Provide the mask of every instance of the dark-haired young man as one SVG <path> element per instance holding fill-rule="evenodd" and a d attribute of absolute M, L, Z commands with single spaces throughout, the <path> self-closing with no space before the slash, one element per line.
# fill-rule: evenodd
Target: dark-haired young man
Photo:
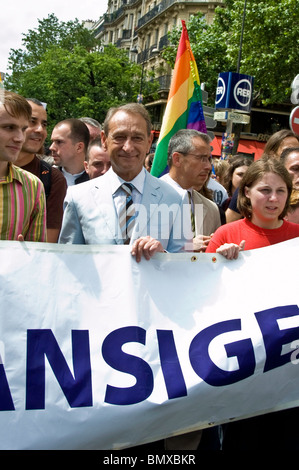
<path fill-rule="evenodd" d="M 44 188 L 42 182 L 34 175 L 17 167 L 14 164 L 17 160 L 23 144 L 25 140 L 25 133 L 31 118 L 31 108 L 26 99 L 19 95 L 8 91 L 4 91 L 0 101 L 0 240 L 7 240 L 46 241 L 47 236 L 46 229 L 46 205 Z"/>
<path fill-rule="evenodd" d="M 52 132 L 51 139 L 52 143 L 50 147 L 55 165 L 59 166 L 66 179 L 68 187 L 70 186 L 90 180 L 89 177 L 85 170 L 84 163 L 86 156 L 87 149 L 89 144 L 90 136 L 88 128 L 80 119 L 70 118 L 57 123 Z"/>
<path fill-rule="evenodd" d="M 42 153 L 45 140 L 47 136 L 47 113 L 42 103 L 34 98 L 28 98 L 27 100 L 32 109 L 32 113 L 28 127 L 25 132 L 25 139 L 19 156 L 16 162 L 16 165 L 34 174 L 40 178 L 44 184 L 46 195 L 47 219 L 47 242 L 57 243 L 60 232 L 63 214 L 63 203 L 66 193 L 67 186 L 65 178 L 59 170 L 53 167 L 48 163 L 42 160 L 38 155 Z"/>

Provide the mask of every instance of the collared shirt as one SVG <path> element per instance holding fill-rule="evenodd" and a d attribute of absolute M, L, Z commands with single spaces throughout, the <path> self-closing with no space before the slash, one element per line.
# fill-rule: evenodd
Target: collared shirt
<path fill-rule="evenodd" d="M 23 235 L 24 239 L 28 241 L 46 241 L 46 205 L 44 189 L 42 182 L 34 175 L 9 163 L 9 171 L 7 176 L 0 178 L 0 240 L 17 240 L 19 235 Z"/>
<path fill-rule="evenodd" d="M 111 188 L 114 202 L 117 213 L 119 213 L 119 210 L 123 205 L 125 203 L 126 195 L 125 191 L 120 187 L 125 181 L 121 178 L 114 172 L 112 168 L 107 171 L 111 171 Z M 132 197 L 136 212 L 138 212 L 138 208 L 142 197 L 145 178 L 145 174 L 146 170 L 143 168 L 141 171 L 133 180 L 129 181 L 134 187 L 132 193 Z"/>
<path fill-rule="evenodd" d="M 61 170 L 66 180 L 67 184 L 67 186 L 71 186 L 76 184 L 76 180 L 82 176 L 84 173 L 85 175 L 85 170 L 77 174 L 72 174 L 68 172 L 62 167 Z"/>
<path fill-rule="evenodd" d="M 186 190 L 179 185 L 169 174 L 170 173 L 167 173 L 160 177 L 161 180 L 166 182 L 171 185 L 176 189 L 179 194 L 184 195 L 186 192 Z M 191 190 L 192 192 L 192 188 L 190 188 Z"/>
<path fill-rule="evenodd" d="M 188 192 L 189 196 L 189 201 L 191 205 L 192 211 L 194 213 L 193 191 L 193 189 L 191 188 L 186 189 L 186 190 L 179 185 L 169 174 L 169 173 L 166 174 L 160 177 L 160 179 L 166 182 L 171 185 L 182 195 L 184 195 L 186 191 Z"/>
<path fill-rule="evenodd" d="M 185 190 L 186 189 L 182 188 L 168 173 L 160 177 L 160 179 L 166 182 L 171 185 L 177 190 L 179 194 L 184 195 L 187 190 L 189 202 L 191 207 L 191 216 L 192 226 L 193 232 L 195 232 L 194 221 L 194 209 L 195 211 L 193 196 L 193 191 L 192 187 Z"/>

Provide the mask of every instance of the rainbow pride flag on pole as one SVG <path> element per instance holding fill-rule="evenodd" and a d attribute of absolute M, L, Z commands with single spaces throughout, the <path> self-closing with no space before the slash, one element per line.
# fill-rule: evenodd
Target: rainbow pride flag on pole
<path fill-rule="evenodd" d="M 166 109 L 164 114 L 159 138 L 151 170 L 151 174 L 158 177 L 162 175 L 167 169 L 167 151 L 170 138 L 180 129 L 191 128 L 207 133 L 202 104 L 202 95 L 197 67 L 191 48 L 185 21 L 182 20 L 182 32 L 178 48 L 174 70 L 167 102 Z"/>

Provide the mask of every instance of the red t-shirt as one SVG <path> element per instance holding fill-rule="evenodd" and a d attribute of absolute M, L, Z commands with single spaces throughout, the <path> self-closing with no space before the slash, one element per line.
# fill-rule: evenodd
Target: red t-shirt
<path fill-rule="evenodd" d="M 284 220 L 282 226 L 276 229 L 264 229 L 257 226 L 252 223 L 248 219 L 244 218 L 221 226 L 215 232 L 206 250 L 206 253 L 215 253 L 217 248 L 226 243 L 234 243 L 238 245 L 240 244 L 242 240 L 245 240 L 245 250 L 249 250 L 263 247 L 279 243 L 294 238 L 299 237 L 299 224 L 292 223 L 288 221 Z"/>

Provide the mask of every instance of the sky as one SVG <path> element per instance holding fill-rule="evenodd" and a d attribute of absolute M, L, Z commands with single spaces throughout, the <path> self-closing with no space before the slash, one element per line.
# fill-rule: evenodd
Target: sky
<path fill-rule="evenodd" d="M 0 72 L 7 72 L 8 58 L 10 49 L 16 49 L 22 47 L 23 34 L 27 33 L 29 29 L 35 29 L 38 25 L 38 21 L 48 17 L 53 12 L 59 21 L 80 20 L 97 20 L 106 12 L 107 8 L 108 0 L 46 0 L 42 1 L 38 0 L 13 0 L 5 3 L 0 19 Z"/>

